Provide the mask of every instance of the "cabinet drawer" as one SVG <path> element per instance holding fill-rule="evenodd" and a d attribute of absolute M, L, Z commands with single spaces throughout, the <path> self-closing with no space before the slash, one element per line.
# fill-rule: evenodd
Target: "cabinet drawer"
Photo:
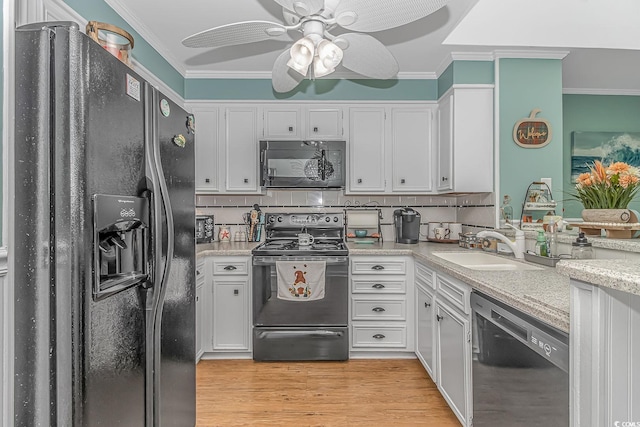
<path fill-rule="evenodd" d="M 457 308 L 466 314 L 470 314 L 470 296 L 471 288 L 467 285 L 449 277 L 448 277 L 437 274 L 437 286 L 438 294 L 443 296 Z"/>
<path fill-rule="evenodd" d="M 404 277 L 398 278 L 387 278 L 389 277 L 371 279 L 367 278 L 358 278 L 354 277 L 352 280 L 352 293 L 356 294 L 359 293 L 382 294 L 406 294 L 406 281 Z"/>
<path fill-rule="evenodd" d="M 247 275 L 249 270 L 249 258 L 231 258 L 227 259 L 213 259 L 213 275 Z"/>
<path fill-rule="evenodd" d="M 354 325 L 352 329 L 352 347 L 356 348 L 377 347 L 400 348 L 406 348 L 406 326 L 388 327 L 390 326 L 374 326 Z"/>
<path fill-rule="evenodd" d="M 405 260 L 383 260 L 379 261 L 371 260 L 363 260 L 353 259 L 351 262 L 351 274 L 378 274 L 382 275 L 395 274 L 406 274 L 406 264 Z"/>
<path fill-rule="evenodd" d="M 380 319 L 389 320 L 406 320 L 406 302 L 404 299 L 400 300 L 387 300 L 365 299 L 352 299 L 352 316 L 353 320 L 376 320 Z"/>
<path fill-rule="evenodd" d="M 420 263 L 416 262 L 415 265 L 415 278 L 416 282 L 419 282 L 428 287 L 435 289 L 435 282 L 433 277 L 434 275 L 433 270 Z"/>

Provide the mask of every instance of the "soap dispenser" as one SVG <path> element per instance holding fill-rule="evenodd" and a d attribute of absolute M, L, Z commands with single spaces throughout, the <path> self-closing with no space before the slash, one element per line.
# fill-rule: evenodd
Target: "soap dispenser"
<path fill-rule="evenodd" d="M 593 259 L 593 252 L 592 245 L 587 239 L 584 232 L 580 232 L 578 238 L 572 244 L 571 258 L 576 259 Z"/>
<path fill-rule="evenodd" d="M 546 237 L 543 230 L 539 230 L 538 233 L 536 242 L 535 247 L 535 254 L 539 256 L 546 257 L 548 256 L 547 246 L 547 242 Z"/>

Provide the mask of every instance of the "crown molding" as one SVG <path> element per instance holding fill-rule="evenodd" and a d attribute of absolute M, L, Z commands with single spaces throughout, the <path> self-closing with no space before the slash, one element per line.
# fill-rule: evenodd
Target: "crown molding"
<path fill-rule="evenodd" d="M 640 89 L 606 89 L 584 88 L 563 88 L 562 93 L 568 95 L 604 95 L 627 96 L 640 96 Z"/>
<path fill-rule="evenodd" d="M 495 52 L 453 52 L 450 54 L 452 61 L 491 61 L 495 60 Z"/>
<path fill-rule="evenodd" d="M 124 0 L 104 0 L 107 4 L 127 22 L 136 32 L 140 34 L 147 43 L 152 47 L 179 73 L 183 76 L 185 76 L 187 71 L 184 66 L 173 54 L 170 50 L 165 48 L 152 31 L 135 15 L 128 9 Z"/>
<path fill-rule="evenodd" d="M 495 50 L 494 55 L 496 59 L 501 59 L 505 58 L 514 59 L 563 59 L 571 52 L 567 51 L 556 51 L 534 50 Z"/>

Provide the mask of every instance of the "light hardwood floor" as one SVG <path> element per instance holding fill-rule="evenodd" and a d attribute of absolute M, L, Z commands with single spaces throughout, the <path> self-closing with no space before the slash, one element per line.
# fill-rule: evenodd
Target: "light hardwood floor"
<path fill-rule="evenodd" d="M 251 360 L 202 360 L 197 366 L 197 427 L 256 425 L 260 426 L 432 426 L 443 427 L 460 425 L 456 418 L 421 365 L 417 360 L 360 360 L 341 362 L 255 362 Z"/>

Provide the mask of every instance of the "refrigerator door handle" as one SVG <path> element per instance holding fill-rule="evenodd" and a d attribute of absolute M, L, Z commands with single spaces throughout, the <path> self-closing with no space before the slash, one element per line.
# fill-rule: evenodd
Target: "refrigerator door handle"
<path fill-rule="evenodd" d="M 156 427 L 161 425 L 159 404 L 161 389 L 160 385 L 161 351 L 161 328 L 163 305 L 166 292 L 166 284 L 170 273 L 172 260 L 174 253 L 174 230 L 173 213 L 159 153 L 159 145 L 158 134 L 156 125 L 158 117 L 154 106 L 158 104 L 157 93 L 150 85 L 146 84 L 145 89 L 145 151 L 152 202 L 153 242 L 153 286 L 147 290 L 146 313 L 146 330 L 145 337 L 146 341 L 145 408 L 145 427 Z M 164 268 L 159 261 L 166 247 L 166 254 Z M 165 230 L 167 238 L 165 243 L 162 237 Z M 164 211 L 166 221 L 162 222 L 162 211 Z"/>

